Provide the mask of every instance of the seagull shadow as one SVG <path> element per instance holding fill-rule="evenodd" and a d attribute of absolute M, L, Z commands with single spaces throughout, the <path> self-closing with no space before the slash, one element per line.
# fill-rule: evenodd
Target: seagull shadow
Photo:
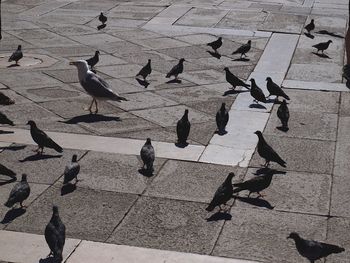
<path fill-rule="evenodd" d="M 254 104 L 250 104 L 249 107 L 250 108 L 263 109 L 267 109 L 264 105 L 256 103 L 252 103 Z"/>
<path fill-rule="evenodd" d="M 238 61 L 247 62 L 251 60 L 247 58 L 242 58 L 244 57 L 235 59 L 231 60 L 233 61 Z"/>
<path fill-rule="evenodd" d="M 64 185 L 63 185 L 61 189 L 61 196 L 67 195 L 68 194 L 74 192 L 77 188 L 76 184 L 68 183 Z"/>
<path fill-rule="evenodd" d="M 145 88 L 147 88 L 148 87 L 150 83 L 148 81 L 137 78 L 135 78 L 139 84 Z"/>
<path fill-rule="evenodd" d="M 312 52 L 312 54 L 316 55 L 322 58 L 332 59 L 329 57 L 329 56 L 323 53 Z"/>
<path fill-rule="evenodd" d="M 8 184 L 9 184 L 16 181 L 17 179 L 18 178 L 14 176 L 14 177 L 11 178 L 11 179 L 4 181 L 0 182 L 0 186 L 2 186 Z"/>
<path fill-rule="evenodd" d="M 288 127 L 280 126 L 279 127 L 275 127 L 279 130 L 285 132 L 286 132 L 290 129 Z"/>
<path fill-rule="evenodd" d="M 321 34 L 328 35 L 338 38 L 344 38 L 344 36 L 331 32 L 330 32 L 326 30 L 321 30 L 315 33 Z"/>
<path fill-rule="evenodd" d="M 17 67 L 21 66 L 18 64 L 12 64 L 8 66 L 6 67 L 8 68 Z"/>
<path fill-rule="evenodd" d="M 9 210 L 5 215 L 1 222 L 0 223 L 2 224 L 6 224 L 11 222 L 15 219 L 21 216 L 25 213 L 26 213 L 26 209 L 20 208 L 16 208 Z"/>
<path fill-rule="evenodd" d="M 87 114 L 83 115 L 77 116 L 65 121 L 57 121 L 59 122 L 67 124 L 90 123 L 93 123 L 103 121 L 120 121 L 122 120 L 118 117 L 104 116 L 105 115 L 95 114 Z"/>
<path fill-rule="evenodd" d="M 311 39 L 314 39 L 315 37 L 315 36 L 309 33 L 305 32 L 304 35 Z"/>
<path fill-rule="evenodd" d="M 207 51 L 207 53 L 208 53 L 213 57 L 219 59 L 220 59 L 222 55 L 220 53 L 211 51 Z"/>
<path fill-rule="evenodd" d="M 208 222 L 214 221 L 218 221 L 223 220 L 228 221 L 232 219 L 232 215 L 227 212 L 223 212 L 219 211 L 215 213 L 205 220 Z"/>
<path fill-rule="evenodd" d="M 29 156 L 21 160 L 18 161 L 20 162 L 35 161 L 42 160 L 58 158 L 60 158 L 63 156 L 61 155 L 53 155 L 39 154 L 35 154 L 30 156 Z"/>
<path fill-rule="evenodd" d="M 10 131 L 0 130 L 0 134 L 13 134 L 14 132 L 15 131 Z"/>
<path fill-rule="evenodd" d="M 100 30 L 106 27 L 106 24 L 103 24 L 96 27 L 98 28 L 96 29 Z"/>
<path fill-rule="evenodd" d="M 173 79 L 168 81 L 167 80 L 166 84 L 170 84 L 175 83 L 180 84 L 183 82 L 181 80 L 177 79 Z"/>
<path fill-rule="evenodd" d="M 265 200 L 260 198 L 242 197 L 237 195 L 233 195 L 232 197 L 242 202 L 259 207 L 264 207 L 271 210 L 275 208 L 269 203 L 269 202 Z"/>
<path fill-rule="evenodd" d="M 175 143 L 175 146 L 179 148 L 184 148 L 188 146 L 190 144 L 186 142 L 187 143 L 177 143 L 179 142 Z"/>
<path fill-rule="evenodd" d="M 22 150 L 26 148 L 26 145 L 14 145 L 16 146 L 12 146 L 0 147 L 0 149 L 12 151 L 17 151 Z"/>
<path fill-rule="evenodd" d="M 146 177 L 152 177 L 154 175 L 152 170 L 148 170 L 143 168 L 139 168 L 141 169 L 138 169 L 138 172 L 142 175 Z"/>
<path fill-rule="evenodd" d="M 249 92 L 249 90 L 240 90 L 230 89 L 226 91 L 225 91 L 223 95 L 223 96 L 227 96 L 233 94 L 233 95 L 246 92 Z"/>

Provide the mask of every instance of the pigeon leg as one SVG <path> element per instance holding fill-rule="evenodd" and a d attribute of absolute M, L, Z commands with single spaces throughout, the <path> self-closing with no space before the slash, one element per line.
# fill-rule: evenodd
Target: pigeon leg
<path fill-rule="evenodd" d="M 34 152 L 38 152 L 40 148 L 40 146 L 38 146 L 38 148 L 32 151 Z"/>
<path fill-rule="evenodd" d="M 250 191 L 247 197 L 249 198 L 251 194 L 251 193 Z"/>
<path fill-rule="evenodd" d="M 267 161 L 267 159 L 264 165 L 264 167 L 268 167 L 270 162 L 271 161 Z"/>
<path fill-rule="evenodd" d="M 266 196 L 264 195 L 259 192 L 258 193 L 257 199 L 258 198 Z"/>

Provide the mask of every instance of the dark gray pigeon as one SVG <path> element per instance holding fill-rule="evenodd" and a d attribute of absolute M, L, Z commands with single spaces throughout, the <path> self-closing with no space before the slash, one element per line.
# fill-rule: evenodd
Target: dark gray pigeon
<path fill-rule="evenodd" d="M 62 222 L 59 215 L 57 206 L 53 206 L 53 213 L 49 223 L 47 225 L 45 229 L 45 239 L 49 247 L 50 251 L 50 252 L 49 256 L 53 256 L 54 260 L 58 262 L 62 262 L 63 261 L 63 257 L 62 255 L 65 242 L 65 226 Z"/>
<path fill-rule="evenodd" d="M 183 116 L 182 117 L 177 123 L 177 127 L 176 128 L 178 140 L 178 144 L 183 146 L 187 145 L 187 139 L 189 135 L 190 131 L 191 125 L 188 118 L 188 113 L 189 113 L 188 109 L 186 109 Z"/>
<path fill-rule="evenodd" d="M 176 80 L 178 79 L 178 75 L 182 73 L 183 71 L 183 63 L 185 60 L 186 59 L 182 58 L 178 61 L 180 62 L 176 65 L 167 73 L 166 78 L 171 78 L 169 77 L 174 76 Z"/>
<path fill-rule="evenodd" d="M 21 45 L 18 45 L 18 47 L 16 51 L 14 52 L 13 53 L 10 57 L 8 61 L 9 62 L 15 61 L 16 63 L 16 65 L 18 65 L 18 61 L 23 58 L 23 54 L 21 48 L 22 48 Z"/>
<path fill-rule="evenodd" d="M 143 168 L 144 170 L 145 166 L 147 171 L 151 172 L 155 169 L 153 169 L 153 164 L 155 160 L 155 152 L 153 147 L 151 143 L 151 139 L 149 138 L 148 137 L 145 143 L 141 149 L 140 154 L 141 158 L 143 162 Z"/>
<path fill-rule="evenodd" d="M 38 149 L 36 151 L 39 153 L 37 154 L 42 154 L 43 152 L 44 147 L 51 148 L 55 150 L 60 153 L 64 150 L 56 143 L 43 131 L 39 129 L 34 121 L 31 120 L 27 122 L 27 125 L 30 125 L 30 132 L 33 139 L 38 145 Z M 40 150 L 41 148 L 41 152 Z"/>
<path fill-rule="evenodd" d="M 16 176 L 16 173 L 8 168 L 1 164 L 0 165 L 0 174 L 12 177 L 13 178 L 17 177 Z"/>
<path fill-rule="evenodd" d="M 229 114 L 225 107 L 225 103 L 222 103 L 221 107 L 217 113 L 216 116 L 216 122 L 218 130 L 218 134 L 221 135 L 225 134 L 225 128 L 228 122 L 229 118 Z"/>
<path fill-rule="evenodd" d="M 11 105 L 15 103 L 16 102 L 12 99 L 11 99 L 3 93 L 1 91 L 0 94 L 0 105 Z"/>
<path fill-rule="evenodd" d="M 328 48 L 330 44 L 331 42 L 332 44 L 332 40 L 328 40 L 327 42 L 322 42 L 312 46 L 313 47 L 317 49 L 317 54 L 321 49 L 323 55 L 324 51 L 324 50 L 328 49 Z"/>
<path fill-rule="evenodd" d="M 266 100 L 266 98 L 263 92 L 257 85 L 255 81 L 256 80 L 252 78 L 250 79 L 251 83 L 250 95 L 254 98 L 254 102 L 259 103 L 259 101 L 264 103 L 268 102 Z"/>
<path fill-rule="evenodd" d="M 289 116 L 289 111 L 286 100 L 283 100 L 277 111 L 277 115 L 280 120 L 282 124 L 282 127 L 280 129 L 284 131 L 288 131 L 289 130 L 288 126 L 288 122 L 290 115 Z"/>
<path fill-rule="evenodd" d="M 255 133 L 258 137 L 259 141 L 258 142 L 257 149 L 258 153 L 261 157 L 265 159 L 266 163 L 263 165 L 268 168 L 270 161 L 276 162 L 283 167 L 286 167 L 286 162 L 274 151 L 272 147 L 268 145 L 263 136 L 261 132 L 262 131 L 256 131 Z"/>
<path fill-rule="evenodd" d="M 210 46 L 217 54 L 217 49 L 219 49 L 222 45 L 222 37 L 219 37 L 218 39 L 214 41 L 207 44 L 207 46 Z"/>
<path fill-rule="evenodd" d="M 103 13 L 102 11 L 99 16 L 99 20 L 103 25 L 107 22 L 107 18 Z"/>
<path fill-rule="evenodd" d="M 12 122 L 9 118 L 8 120 L 8 117 L 6 115 L 0 112 L 0 124 L 7 124 L 13 126 L 14 126 L 13 120 Z"/>
<path fill-rule="evenodd" d="M 310 35 L 311 31 L 313 31 L 315 28 L 314 19 L 311 19 L 311 22 L 305 26 L 305 28 L 308 32 Z"/>
<path fill-rule="evenodd" d="M 237 86 L 241 86 L 247 88 L 249 90 L 250 85 L 248 84 L 247 84 L 241 80 L 231 72 L 230 71 L 228 67 L 225 67 L 224 69 L 226 73 L 226 81 L 232 85 L 232 86 L 234 90 Z"/>
<path fill-rule="evenodd" d="M 346 250 L 345 249 L 339 246 L 335 245 L 312 240 L 307 240 L 302 238 L 298 233 L 292 232 L 287 238 L 293 239 L 295 243 L 297 249 L 300 255 L 306 258 L 312 263 L 319 259 L 324 258 L 331 254 L 344 252 Z"/>
<path fill-rule="evenodd" d="M 147 76 L 151 74 L 152 70 L 151 65 L 151 59 L 148 59 L 148 63 L 142 68 L 136 76 L 136 77 L 138 76 L 142 76 L 145 81 L 147 77 Z"/>
<path fill-rule="evenodd" d="M 92 69 L 93 69 L 95 65 L 99 62 L 99 59 L 100 51 L 96 50 L 98 51 L 95 51 L 95 55 L 92 57 L 86 60 L 86 61 L 90 67 Z"/>
<path fill-rule="evenodd" d="M 72 157 L 71 163 L 67 164 L 64 171 L 64 180 L 63 184 L 66 184 L 75 179 L 75 184 L 76 184 L 78 180 L 77 175 L 79 174 L 80 170 L 80 166 L 78 162 L 77 161 L 77 156 L 75 153 Z"/>
<path fill-rule="evenodd" d="M 231 199 L 233 192 L 232 179 L 235 175 L 232 171 L 227 177 L 225 180 L 216 191 L 212 200 L 206 209 L 206 210 L 210 212 L 213 211 L 216 206 L 219 206 L 221 212 L 221 209 L 222 211 L 221 205 L 226 205 L 227 202 Z"/>
<path fill-rule="evenodd" d="M 250 52 L 251 46 L 251 40 L 247 40 L 249 41 L 245 44 L 241 46 L 235 51 L 232 54 L 232 55 L 237 54 L 241 54 L 241 59 L 243 55 L 246 57 L 246 54 L 249 50 Z"/>
<path fill-rule="evenodd" d="M 8 199 L 6 203 L 4 204 L 5 206 L 10 208 L 14 206 L 14 204 L 19 203 L 20 203 L 21 208 L 26 206 L 23 206 L 23 201 L 27 199 L 29 197 L 30 193 L 30 187 L 27 181 L 27 176 L 26 174 L 22 174 L 22 178 L 20 182 L 15 185 L 11 191 Z"/>
<path fill-rule="evenodd" d="M 269 92 L 269 98 L 272 94 L 273 95 L 277 96 L 277 100 L 279 96 L 280 96 L 288 100 L 290 100 L 289 96 L 287 96 L 285 92 L 284 92 L 280 86 L 273 82 L 271 78 L 269 77 L 266 78 L 267 84 L 267 89 Z"/>

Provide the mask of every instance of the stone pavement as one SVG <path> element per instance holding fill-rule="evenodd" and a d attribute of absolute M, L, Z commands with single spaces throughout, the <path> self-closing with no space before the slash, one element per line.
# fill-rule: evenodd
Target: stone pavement
<path fill-rule="evenodd" d="M 313 18 L 316 25 L 315 32 L 325 30 L 344 37 L 348 16 L 348 0 L 302 0 L 138 0 L 130 1 L 108 0 L 2 0 L 3 38 L 0 42 L 0 91 L 14 99 L 15 105 L 1 106 L 0 110 L 16 123 L 15 128 L 2 126 L 1 130 L 15 132 L 0 134 L 0 163 L 20 174 L 27 172 L 32 191 L 25 210 L 0 207 L 0 262 L 50 262 L 44 258 L 49 252 L 42 235 L 51 215 L 51 204 L 57 204 L 69 238 L 64 251 L 66 262 L 209 262 L 219 263 L 262 262 L 308 262 L 299 256 L 292 241 L 286 239 L 290 232 L 296 231 L 302 236 L 341 245 L 347 250 L 343 253 L 330 256 L 324 262 L 344 263 L 350 261 L 350 198 L 349 160 L 350 96 L 341 76 L 345 53 L 344 38 L 315 33 L 313 40 L 304 35 L 303 27 Z M 255 130 L 262 130 L 266 139 L 287 162 L 287 169 L 271 166 L 287 173 L 275 175 L 269 188 L 264 191 L 265 199 L 247 198 L 245 191 L 230 202 L 229 214 L 207 213 L 205 208 L 217 188 L 231 171 L 235 172 L 234 182 L 251 178 L 264 161 L 255 152 L 257 140 Z M 244 80 L 254 78 L 266 94 L 265 79 L 268 75 L 277 83 L 283 85 L 290 98 L 290 130 L 286 133 L 275 128 L 280 125 L 276 114 L 278 106 L 272 99 L 262 108 L 255 108 L 248 91 L 229 92 L 230 85 L 225 81 L 223 67 L 229 67 L 232 72 Z M 101 102 L 99 115 L 90 116 L 84 109 L 91 101 L 78 82 L 76 67 L 69 66 L 69 61 L 90 58 L 98 48 L 102 54 L 95 70 L 119 93 L 128 98 L 127 102 Z M 64 148 L 62 156 L 47 148 L 43 157 L 39 158 L 32 151 L 35 147 L 25 123 L 32 119 Z M 155 172 L 152 177 L 142 176 L 139 150 L 148 136 L 152 139 L 156 152 Z M 74 153 L 78 154 L 81 171 L 77 188 L 62 189 L 62 172 Z M 176 135 L 175 126 L 185 109 L 189 109 L 191 130 L 188 147 L 182 148 L 175 147 Z M 216 135 L 215 115 L 223 101 L 230 108 L 230 121 L 225 136 Z M 182 56 L 186 59 L 184 73 L 180 75 L 181 83 L 166 83 L 165 75 Z M 150 57 L 153 69 L 147 89 L 137 82 L 134 77 Z M 230 53 L 250 38 L 253 48 L 248 54 L 248 61 L 237 60 L 238 56 Z M 0 174 L 0 203 L 4 203 L 15 182 Z M 8 58 L 20 43 L 25 56 L 18 67 L 9 67 Z M 219 50 L 221 58 L 212 57 L 206 44 L 218 37 L 223 36 L 223 45 Z M 312 45 L 329 40 L 333 41 L 323 57 L 316 55 Z M 106 29 L 98 30 L 98 15 L 103 10 L 108 18 Z"/>

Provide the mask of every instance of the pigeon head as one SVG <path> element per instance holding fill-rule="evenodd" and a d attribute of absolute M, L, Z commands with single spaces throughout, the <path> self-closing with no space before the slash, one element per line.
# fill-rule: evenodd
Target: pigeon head
<path fill-rule="evenodd" d="M 72 157 L 72 162 L 76 162 L 77 160 L 77 155 L 75 153 Z"/>
<path fill-rule="evenodd" d="M 287 103 L 285 99 L 284 99 L 281 104 L 285 106 L 287 105 Z"/>
<path fill-rule="evenodd" d="M 189 109 L 185 109 L 184 116 L 188 116 L 189 111 L 187 110 Z"/>
<path fill-rule="evenodd" d="M 311 19 L 311 23 L 314 23 L 314 19 Z"/>
<path fill-rule="evenodd" d="M 229 68 L 227 67 L 224 68 L 225 71 L 229 71 Z"/>
<path fill-rule="evenodd" d="M 21 50 L 22 46 L 20 45 L 19 44 L 17 50 Z"/>
<path fill-rule="evenodd" d="M 261 131 L 255 131 L 254 134 L 255 134 L 259 137 L 263 135 L 262 134 Z"/>
<path fill-rule="evenodd" d="M 327 42 L 329 43 L 333 43 L 332 40 L 328 40 Z"/>
<path fill-rule="evenodd" d="M 267 77 L 266 80 L 266 81 L 271 82 L 272 81 L 271 77 Z"/>
<path fill-rule="evenodd" d="M 151 145 L 151 140 L 152 139 L 148 138 L 147 137 L 145 145 L 146 144 L 147 145 Z"/>
<path fill-rule="evenodd" d="M 100 15 L 103 15 L 103 12 L 101 12 Z"/>
<path fill-rule="evenodd" d="M 98 50 L 96 51 L 95 52 L 96 57 L 98 55 L 100 55 L 100 51 Z"/>
<path fill-rule="evenodd" d="M 148 59 L 148 63 L 151 63 L 151 59 Z"/>
<path fill-rule="evenodd" d="M 21 182 L 22 181 L 27 181 L 27 175 L 26 174 L 22 174 Z"/>
<path fill-rule="evenodd" d="M 217 38 L 220 40 L 222 40 L 222 37 Z"/>
<path fill-rule="evenodd" d="M 184 63 L 182 62 L 187 61 L 183 58 L 181 58 L 180 61 L 180 63 Z"/>
<path fill-rule="evenodd" d="M 248 43 L 250 46 L 251 44 L 251 40 L 248 40 L 247 44 Z"/>
<path fill-rule="evenodd" d="M 221 107 L 221 111 L 222 109 L 224 112 L 226 104 L 224 103 L 222 103 Z"/>
<path fill-rule="evenodd" d="M 54 205 L 53 206 L 53 215 L 58 215 L 58 206 Z"/>
<path fill-rule="evenodd" d="M 36 123 L 32 120 L 29 120 L 26 125 L 30 125 L 32 127 L 36 127 Z"/>
<path fill-rule="evenodd" d="M 232 179 L 235 175 L 233 172 L 230 172 L 225 181 L 229 183 L 231 183 Z"/>
<path fill-rule="evenodd" d="M 252 77 L 249 81 L 252 83 L 255 83 L 255 79 L 253 78 Z"/>
<path fill-rule="evenodd" d="M 290 233 L 290 234 L 287 238 L 287 239 L 291 238 L 290 239 L 296 240 L 300 238 L 299 234 L 295 232 L 294 232 Z"/>

